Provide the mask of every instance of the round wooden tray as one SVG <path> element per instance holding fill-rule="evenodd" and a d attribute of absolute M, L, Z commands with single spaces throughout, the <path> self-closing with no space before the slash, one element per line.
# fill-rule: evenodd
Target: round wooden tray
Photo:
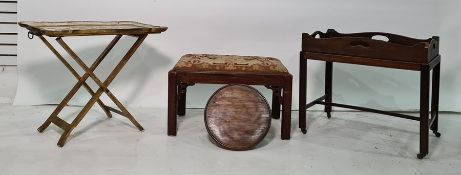
<path fill-rule="evenodd" d="M 213 139 L 223 148 L 231 150 L 247 150 L 251 149 L 263 140 L 269 129 L 271 121 L 269 105 L 264 97 L 253 87 L 245 85 L 227 85 L 216 91 L 209 100 L 205 109 L 205 124 L 208 132 Z"/>

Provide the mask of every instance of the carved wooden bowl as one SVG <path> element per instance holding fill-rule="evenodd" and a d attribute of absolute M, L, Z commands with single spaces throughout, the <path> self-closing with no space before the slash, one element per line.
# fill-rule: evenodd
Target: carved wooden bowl
<path fill-rule="evenodd" d="M 271 121 L 269 105 L 264 97 L 253 87 L 245 85 L 227 85 L 216 91 L 209 100 L 205 109 L 205 122 L 208 133 L 218 145 L 226 149 L 233 150 L 247 150 L 251 149 L 264 139 L 269 129 Z"/>

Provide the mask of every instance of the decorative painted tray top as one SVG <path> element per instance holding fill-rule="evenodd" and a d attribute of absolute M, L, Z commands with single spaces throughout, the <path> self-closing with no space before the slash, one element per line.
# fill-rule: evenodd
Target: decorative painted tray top
<path fill-rule="evenodd" d="M 264 98 L 257 90 L 250 86 L 244 85 L 227 85 L 214 93 L 207 103 L 205 111 L 205 122 L 207 130 L 212 138 L 223 148 L 233 150 L 247 150 L 252 148 L 262 141 L 266 135 L 270 127 L 271 119 L 269 106 Z"/>
<path fill-rule="evenodd" d="M 25 21 L 17 23 L 22 27 L 28 28 L 32 34 L 37 35 L 44 35 L 52 37 L 71 36 L 78 36 L 101 35 L 135 35 L 155 33 L 160 33 L 167 30 L 167 27 L 157 26 L 150 25 L 131 21 L 78 21 L 56 22 L 43 22 Z"/>

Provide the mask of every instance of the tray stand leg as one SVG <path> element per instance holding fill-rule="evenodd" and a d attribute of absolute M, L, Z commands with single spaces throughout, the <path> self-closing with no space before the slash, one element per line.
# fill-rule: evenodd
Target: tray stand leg
<path fill-rule="evenodd" d="M 333 62 L 326 62 L 325 77 L 325 100 L 326 104 L 325 105 L 324 110 L 327 114 L 327 118 L 331 118 L 331 114 L 332 108 L 331 104 L 332 102 L 332 88 L 333 70 Z"/>
<path fill-rule="evenodd" d="M 428 149 L 429 145 L 428 141 L 429 125 L 429 93 L 430 73 L 429 66 L 427 65 L 422 65 L 421 67 L 420 90 L 420 152 L 417 156 L 417 158 L 421 159 L 425 157 L 428 153 Z"/>
<path fill-rule="evenodd" d="M 299 127 L 304 135 L 305 134 L 307 133 L 306 120 L 306 112 L 307 108 L 306 106 L 306 102 L 307 94 L 306 96 L 307 86 L 307 82 L 306 84 L 307 78 L 307 61 L 305 57 L 304 59 L 304 55 L 303 52 L 300 52 L 300 69 L 299 78 L 300 76 L 299 83 Z"/>
<path fill-rule="evenodd" d="M 439 114 L 438 116 L 439 110 L 439 98 L 440 70 L 440 63 L 438 63 L 434 68 L 432 78 L 433 76 L 432 87 L 432 93 L 431 112 L 431 120 L 433 117 L 433 122 L 431 126 L 431 130 L 432 130 L 436 137 L 440 137 L 441 135 L 438 131 L 438 122 Z"/>
<path fill-rule="evenodd" d="M 112 111 L 128 118 L 141 132 L 143 129 L 139 123 L 134 118 L 120 102 L 107 88 L 131 57 L 146 37 L 148 35 L 140 35 L 137 40 L 117 65 L 104 82 L 102 82 L 97 78 L 93 72 L 116 43 L 120 39 L 121 35 L 117 35 L 99 57 L 95 61 L 89 69 L 83 62 L 59 36 L 56 40 L 76 62 L 85 70 L 85 74 L 81 77 L 77 78 L 80 80 L 77 83 L 66 96 L 47 120 L 38 130 L 41 132 L 52 122 L 62 128 L 64 132 L 58 142 L 58 146 L 63 147 L 68 137 L 72 131 L 84 117 L 95 103 L 98 101 L 104 91 L 109 97 L 121 110 L 121 111 L 115 109 L 105 105 L 101 102 L 98 102 L 105 111 L 110 114 L 108 111 Z M 73 121 L 69 124 L 58 117 L 57 115 L 74 95 L 82 85 L 86 84 L 85 82 L 88 77 L 90 77 L 98 84 L 99 88 L 95 93 L 88 86 L 87 90 L 91 93 L 92 97 Z M 41 35 L 40 37 L 47 45 L 69 69 L 71 69 L 76 73 L 64 59 L 58 53 Z"/>

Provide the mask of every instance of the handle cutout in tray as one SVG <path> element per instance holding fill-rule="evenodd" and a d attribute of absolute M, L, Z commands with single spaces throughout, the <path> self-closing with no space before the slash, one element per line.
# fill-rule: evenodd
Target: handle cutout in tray
<path fill-rule="evenodd" d="M 371 39 L 378 40 L 382 41 L 389 42 L 389 38 L 387 36 L 381 35 L 375 35 L 371 37 Z"/>
<path fill-rule="evenodd" d="M 370 47 L 370 44 L 366 42 L 362 41 L 351 41 L 350 44 L 351 46 L 356 47 L 361 47 L 366 48 Z"/>

